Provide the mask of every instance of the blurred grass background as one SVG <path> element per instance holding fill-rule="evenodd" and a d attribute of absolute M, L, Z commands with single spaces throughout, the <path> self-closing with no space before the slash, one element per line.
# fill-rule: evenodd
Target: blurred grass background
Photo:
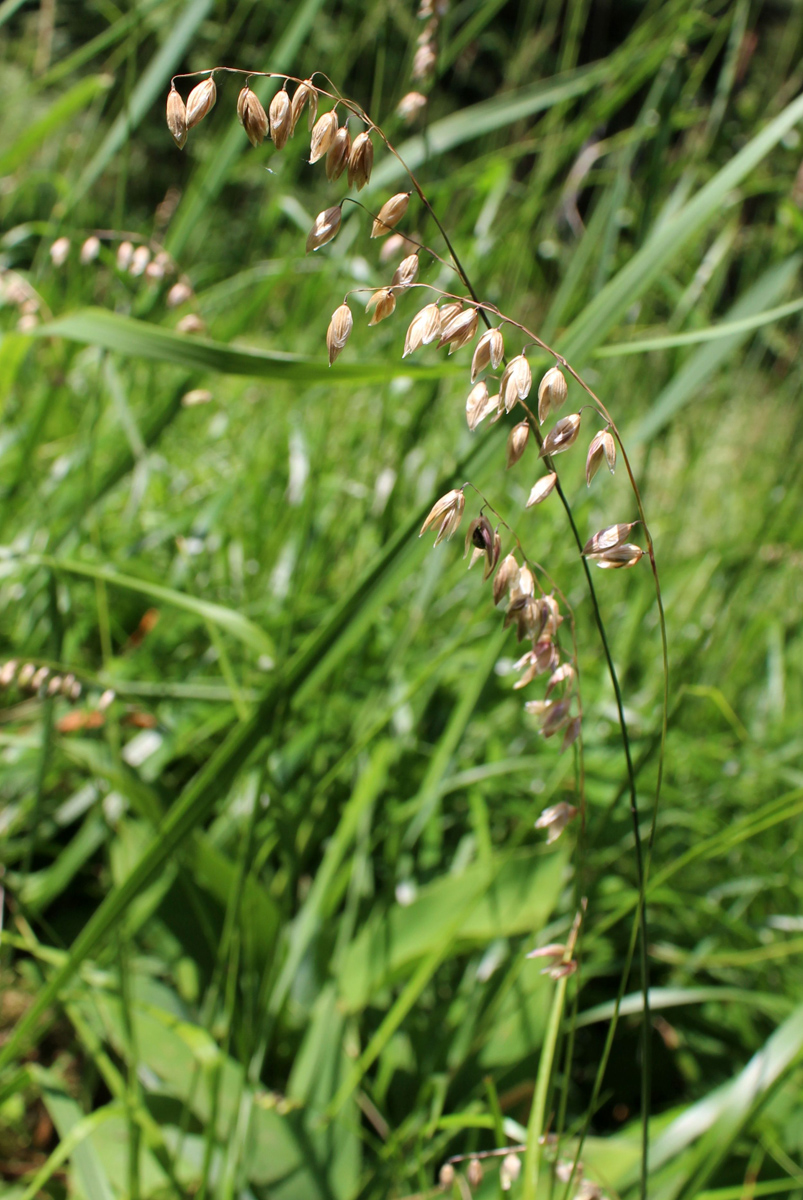
<path fill-rule="evenodd" d="M 5 898 L 0 964 L 0 1195 L 105 1200 L 184 1196 L 343 1200 L 434 1193 L 443 1160 L 522 1139 L 554 986 L 523 953 L 568 933 L 579 889 L 589 899 L 580 973 L 569 985 L 574 1034 L 557 1059 L 552 1106 L 571 1139 L 583 1123 L 627 949 L 637 893 L 617 718 L 576 555 L 557 504 L 524 511 L 535 459 L 504 473 L 503 427 L 469 434 L 462 416 L 470 352 L 400 361 L 404 332 L 421 295 L 402 296 L 395 317 L 372 330 L 361 319 L 334 369 L 325 366 L 325 329 L 344 292 L 388 279 L 365 212 L 347 205 L 339 238 L 313 258 L 302 253 L 315 214 L 343 193 L 307 162 L 303 126 L 282 154 L 250 148 L 234 114 L 239 83 L 220 76 L 218 105 L 177 152 L 162 115 L 170 74 L 221 65 L 328 75 L 377 119 L 418 175 L 480 294 L 557 344 L 606 402 L 631 447 L 657 547 L 669 630 L 672 688 L 665 786 L 649 894 L 654 1040 L 651 1197 L 803 1195 L 803 881 L 798 842 L 803 801 L 803 555 L 800 332 L 802 7 L 797 2 L 460 0 L 441 17 L 428 108 L 411 127 L 397 116 L 422 24 L 413 6 L 194 0 L 5 3 L 1 5 L 0 649 L 5 659 L 76 674 L 84 689 L 76 703 L 9 685 L 0 702 L 0 858 Z M 573 762 L 539 737 L 508 672 L 517 650 L 457 541 L 432 551 L 416 530 L 436 495 L 468 478 L 478 485 L 560 583 L 576 610 L 584 695 L 588 822 L 547 849 L 533 822 L 546 804 L 576 797 Z M 626 698 L 646 822 L 654 786 L 663 683 L 652 580 L 640 570 L 596 578 Z M 612 1195 L 635 1195 L 639 1149 L 638 978 L 634 973 L 584 1156 L 588 1176 Z M 622 472 L 585 490 L 580 450 L 560 461 L 582 533 L 636 515 Z M 176 273 L 135 277 L 115 265 L 126 235 L 167 251 Z M 404 183 L 394 160 L 380 154 L 364 202 L 373 211 Z M 414 202 L 403 229 L 442 249 Z M 450 288 L 441 266 L 422 255 L 422 280 Z M 176 310 L 165 299 L 180 276 L 194 293 Z M 99 258 L 82 264 L 80 245 L 100 232 Z M 501 1194 L 493 1163 L 476 1195 Z M 190 312 L 203 321 L 202 337 L 176 329 Z M 56 267 L 49 248 L 69 237 L 67 261 Z M 207 404 L 181 404 L 197 388 L 212 394 Z M 542 1194 L 564 1194 L 546 1171 Z"/>

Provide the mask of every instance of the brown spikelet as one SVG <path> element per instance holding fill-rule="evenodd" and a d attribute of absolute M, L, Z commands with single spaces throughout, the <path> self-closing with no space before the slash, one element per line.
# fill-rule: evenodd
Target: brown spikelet
<path fill-rule="evenodd" d="M 420 346 L 430 344 L 440 333 L 440 311 L 437 305 L 433 303 L 426 306 L 414 317 L 408 329 L 402 358 L 406 357 Z"/>
<path fill-rule="evenodd" d="M 474 382 L 478 374 L 490 364 L 495 371 L 500 364 L 504 356 L 504 342 L 502 332 L 497 328 L 486 331 L 477 343 L 471 365 L 471 381 Z"/>
<path fill-rule="evenodd" d="M 623 543 L 621 545 L 595 556 L 596 565 L 603 569 L 620 569 L 632 567 L 643 557 L 644 551 L 635 544 Z"/>
<path fill-rule="evenodd" d="M 586 556 L 592 556 L 612 550 L 624 543 L 636 522 L 620 523 L 604 528 L 591 536 L 583 547 L 582 554 Z"/>
<path fill-rule="evenodd" d="M 438 533 L 434 544 L 437 546 L 444 538 L 449 538 L 454 533 L 460 522 L 465 506 L 465 498 L 462 490 L 454 489 L 443 496 L 436 502 L 425 520 L 420 532 L 419 537 L 434 525 L 439 524 Z"/>
<path fill-rule="evenodd" d="M 327 331 L 326 340 L 329 356 L 329 365 L 331 366 L 345 345 L 353 327 L 353 319 L 351 311 L 348 305 L 344 303 L 333 314 Z"/>
<path fill-rule="evenodd" d="M 540 503 L 548 497 L 554 488 L 557 481 L 557 473 L 551 472 L 536 483 L 531 490 L 524 508 L 528 508 Z"/>
<path fill-rule="evenodd" d="M 383 204 L 377 216 L 374 220 L 371 233 L 371 238 L 382 237 L 389 233 L 398 223 L 404 215 L 409 204 L 410 192 L 402 192 L 393 196 Z"/>
<path fill-rule="evenodd" d="M 292 133 L 291 122 L 291 104 L 287 91 L 283 88 L 274 95 L 269 107 L 269 113 L 270 133 L 277 150 L 283 149 Z"/>
<path fill-rule="evenodd" d="M 238 98 L 237 110 L 239 119 L 252 145 L 256 147 L 263 142 L 269 131 L 268 117 L 263 106 L 253 91 L 247 86 L 242 89 Z"/>
<path fill-rule="evenodd" d="M 475 336 L 478 323 L 478 313 L 474 307 L 457 313 L 444 324 L 443 319 L 443 309 L 441 313 L 441 336 L 438 344 L 438 348 L 448 345 L 450 354 L 466 345 Z"/>
<path fill-rule="evenodd" d="M 519 355 L 510 360 L 503 373 L 500 385 L 500 396 L 506 412 L 510 412 L 518 399 L 526 399 L 529 394 L 532 383 L 532 376 L 529 364 L 523 355 Z"/>
<path fill-rule="evenodd" d="M 589 446 L 586 463 L 586 475 L 587 485 L 590 486 L 592 480 L 604 459 L 611 473 L 614 473 L 616 458 L 616 447 L 613 437 L 606 429 L 595 434 Z"/>
<path fill-rule="evenodd" d="M 519 567 L 515 556 L 511 553 L 503 559 L 497 571 L 493 585 L 493 602 L 497 605 L 519 574 Z"/>
<path fill-rule="evenodd" d="M 335 181 L 341 176 L 347 165 L 349 158 L 351 143 L 348 128 L 344 125 L 338 129 L 327 152 L 325 168 L 328 181 Z"/>
<path fill-rule="evenodd" d="M 581 420 L 580 414 L 573 414 L 559 420 L 544 440 L 543 446 L 541 450 L 541 457 L 553 455 L 568 450 L 575 442 L 579 432 Z"/>
<path fill-rule="evenodd" d="M 186 107 L 180 95 L 173 84 L 168 96 L 166 108 L 166 117 L 169 130 L 179 150 L 183 148 L 187 140 L 188 133 Z"/>
<path fill-rule="evenodd" d="M 404 258 L 395 271 L 391 283 L 391 287 L 406 288 L 411 286 L 415 281 L 418 275 L 419 263 L 418 253 L 414 253 Z"/>
<path fill-rule="evenodd" d="M 186 107 L 186 126 L 188 130 L 192 128 L 197 124 L 207 115 L 214 105 L 216 100 L 216 86 L 212 75 L 194 87 L 189 94 Z"/>
<path fill-rule="evenodd" d="M 307 253 L 314 251 L 326 244 L 336 236 L 341 224 L 341 209 L 339 205 L 327 209 L 318 214 L 312 229 L 307 239 L 306 248 Z"/>
<path fill-rule="evenodd" d="M 556 366 L 549 369 L 542 378 L 538 390 L 538 413 L 539 421 L 542 425 L 549 415 L 557 410 L 566 400 L 568 393 L 566 380 L 559 368 Z"/>
<path fill-rule="evenodd" d="M 310 164 L 314 164 L 328 152 L 338 130 L 338 118 L 334 109 L 320 116 L 311 130 Z"/>
<path fill-rule="evenodd" d="M 506 454 L 507 467 L 508 469 L 516 463 L 521 457 L 526 447 L 530 432 L 529 422 L 524 420 L 513 427 L 508 438 Z"/>
<path fill-rule="evenodd" d="M 473 387 L 466 400 L 466 417 L 469 430 L 474 430 L 487 413 L 489 397 L 488 387 L 484 380 Z"/>
<path fill-rule="evenodd" d="M 318 101 L 318 91 L 309 79 L 300 84 L 296 89 L 291 102 L 291 136 L 294 131 L 298 120 L 305 106 L 309 103 L 308 122 L 308 127 L 311 132 L 316 120 Z"/>
<path fill-rule="evenodd" d="M 355 186 L 359 192 L 369 181 L 373 165 L 374 151 L 369 132 L 365 131 L 357 135 L 352 144 L 348 158 L 348 187 Z"/>
<path fill-rule="evenodd" d="M 372 295 L 366 307 L 366 313 L 373 309 L 373 314 L 368 324 L 374 326 L 394 313 L 396 305 L 396 297 L 390 289 L 381 289 Z"/>

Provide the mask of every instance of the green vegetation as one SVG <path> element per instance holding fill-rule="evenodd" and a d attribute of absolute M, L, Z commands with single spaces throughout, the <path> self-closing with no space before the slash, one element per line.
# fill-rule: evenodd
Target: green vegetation
<path fill-rule="evenodd" d="M 647 886 L 651 1061 L 648 1192 L 651 1200 L 803 1196 L 803 740 L 803 435 L 800 272 L 803 237 L 803 9 L 789 0 L 658 0 L 646 3 L 462 0 L 439 17 L 429 105 L 409 126 L 397 113 L 423 26 L 413 6 L 147 0 L 66 6 L 0 3 L 0 664 L 11 662 L 0 698 L 0 1196 L 92 1200 L 371 1200 L 469 1193 L 464 1160 L 451 1184 L 437 1182 L 446 1159 L 530 1144 L 510 1198 L 555 1198 L 640 1195 L 643 978 L 634 949 L 639 893 L 621 730 L 581 563 L 557 496 L 524 510 L 541 468 L 532 449 L 506 473 L 504 441 L 515 417 L 468 432 L 464 413 L 471 348 L 401 355 L 407 325 L 430 294 L 401 293 L 395 315 L 370 329 L 360 307 L 391 275 L 364 209 L 346 203 L 338 238 L 312 256 L 303 247 L 316 215 L 346 193 L 307 158 L 306 118 L 284 150 L 251 147 L 235 116 L 239 79 L 218 75 L 218 104 L 177 151 L 163 119 L 171 75 L 223 65 L 328 77 L 380 124 L 420 181 L 478 293 L 559 349 L 611 410 L 631 456 L 656 548 L 670 648 L 669 718 L 661 803 Z M 545 806 L 578 799 L 578 754 L 543 738 L 522 705 L 544 689 L 513 690 L 516 641 L 457 537 L 434 548 L 416 533 L 437 497 L 470 479 L 561 587 L 575 615 L 582 685 L 585 812 L 551 846 L 533 825 Z M 654 584 L 645 560 L 627 572 L 592 572 L 622 690 L 637 776 L 642 839 L 648 845 L 659 763 L 664 682 Z M 581 536 L 639 515 L 622 466 L 585 487 L 585 437 L 558 465 Z M 554 982 L 526 952 L 568 937 L 583 897 L 577 973 Z M 377 143 L 373 177 L 358 199 L 372 213 L 407 183 L 401 165 Z M 355 330 L 333 368 L 324 347 L 329 316 L 349 292 Z M 165 250 L 167 275 L 119 268 L 123 240 Z M 414 195 L 401 229 L 446 255 L 435 224 Z M 423 252 L 419 280 L 450 290 L 456 277 Z M 502 1195 L 498 1155 L 470 1193 L 488 1200 Z M 553 1161 L 572 1162 L 585 1127 L 581 1173 L 570 1182 Z M 192 293 L 173 308 L 167 292 L 181 277 Z M 536 381 L 552 359 L 528 348 Z M 89 236 L 101 238 L 96 258 L 79 258 Z M 70 239 L 60 266 L 50 253 L 57 238 Z M 467 488 L 464 529 L 479 502 Z M 267 105 L 275 83 L 252 84 Z M 586 400 L 570 378 L 570 409 Z"/>

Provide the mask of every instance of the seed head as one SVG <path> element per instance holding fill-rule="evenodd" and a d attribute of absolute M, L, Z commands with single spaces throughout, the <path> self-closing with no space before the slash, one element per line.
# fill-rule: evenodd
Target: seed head
<path fill-rule="evenodd" d="M 178 308 L 192 298 L 193 294 L 193 290 L 190 284 L 187 280 L 183 279 L 173 285 L 168 292 L 166 299 L 167 306 L 170 308 Z"/>
<path fill-rule="evenodd" d="M 30 681 L 30 686 L 32 690 L 38 691 L 47 680 L 50 674 L 50 668 L 43 666 L 36 670 Z"/>
<path fill-rule="evenodd" d="M 512 1153 L 505 1155 L 500 1168 L 500 1183 L 503 1191 L 509 1191 L 512 1185 L 518 1178 L 521 1172 L 521 1162 L 517 1154 Z"/>
<path fill-rule="evenodd" d="M 178 321 L 176 328 L 180 332 L 190 334 L 200 334 L 206 332 L 206 326 L 202 318 L 196 313 L 188 313 Z"/>
<path fill-rule="evenodd" d="M 268 117 L 259 99 L 250 88 L 247 86 L 240 91 L 237 107 L 238 117 L 252 145 L 256 147 L 262 143 L 269 132 L 269 126 Z"/>
<path fill-rule="evenodd" d="M 117 269 L 121 271 L 127 271 L 130 266 L 134 252 L 134 247 L 130 241 L 124 241 L 120 243 L 117 251 L 116 260 Z"/>
<path fill-rule="evenodd" d="M 551 412 L 555 412 L 565 401 L 568 393 L 566 380 L 559 368 L 556 366 L 549 369 L 542 378 L 538 390 L 538 411 L 539 421 L 542 425 Z"/>
<path fill-rule="evenodd" d="M 524 452 L 529 437 L 530 429 L 529 422 L 524 420 L 513 427 L 508 438 L 506 456 L 508 469 L 516 463 L 521 457 Z"/>
<path fill-rule="evenodd" d="M 494 532 L 486 515 L 482 514 L 470 523 L 466 536 L 465 542 L 464 559 L 470 546 L 474 548 L 469 566 L 469 570 L 478 558 L 485 557 L 486 563 L 483 579 L 487 579 L 496 567 L 501 546 L 501 540 L 498 533 Z"/>
<path fill-rule="evenodd" d="M 450 1163 L 445 1163 L 441 1168 L 439 1174 L 439 1183 L 442 1188 L 448 1188 L 452 1186 L 455 1178 L 455 1171 L 454 1166 Z"/>
<path fill-rule="evenodd" d="M 399 102 L 396 109 L 396 113 L 406 122 L 411 122 L 426 106 L 428 102 L 426 96 L 419 92 L 415 91 L 410 91 Z"/>
<path fill-rule="evenodd" d="M 619 523 L 603 529 L 591 536 L 583 547 L 582 554 L 586 556 L 593 556 L 610 551 L 624 543 L 628 535 L 636 523 Z"/>
<path fill-rule="evenodd" d="M 569 449 L 576 441 L 579 431 L 581 420 L 580 414 L 573 414 L 559 420 L 544 440 L 543 446 L 540 453 L 541 457 L 553 455 Z"/>
<path fill-rule="evenodd" d="M 420 346 L 430 344 L 440 333 L 440 311 L 437 305 L 433 303 L 428 305 L 417 313 L 410 325 L 407 332 L 403 354 L 403 358 L 410 354 Z"/>
<path fill-rule="evenodd" d="M 533 487 L 526 502 L 525 509 L 540 503 L 547 498 L 554 488 L 557 481 L 557 473 L 551 472 L 536 483 Z"/>
<path fill-rule="evenodd" d="M 298 86 L 293 96 L 291 106 L 291 135 L 294 131 L 298 120 L 305 106 L 309 103 L 308 120 L 308 130 L 312 131 L 316 120 L 318 101 L 318 91 L 309 79 Z"/>
<path fill-rule="evenodd" d="M 351 311 L 348 305 L 344 303 L 333 314 L 327 331 L 326 340 L 329 356 L 329 365 L 331 366 L 345 345 L 353 326 L 353 319 Z"/>
<path fill-rule="evenodd" d="M 477 1159 L 473 1159 L 469 1162 L 466 1174 L 466 1178 L 470 1187 L 475 1188 L 481 1184 L 483 1176 L 483 1170 L 481 1162 Z"/>
<path fill-rule="evenodd" d="M 571 683 L 575 677 L 575 673 L 574 668 L 571 663 L 564 663 L 557 667 L 553 672 L 547 682 L 546 695 L 548 696 L 552 690 L 561 683 Z"/>
<path fill-rule="evenodd" d="M 327 152 L 325 169 L 328 181 L 336 181 L 342 174 L 349 160 L 351 144 L 348 129 L 345 125 L 338 129 Z"/>
<path fill-rule="evenodd" d="M 422 80 L 431 74 L 435 67 L 437 60 L 436 54 L 431 44 L 427 42 L 418 47 L 414 56 L 411 73 L 412 80 Z"/>
<path fill-rule="evenodd" d="M 496 399 L 489 397 L 486 381 L 481 381 L 473 387 L 466 400 L 466 418 L 469 429 L 473 431 L 490 411 L 496 406 Z"/>
<path fill-rule="evenodd" d="M 191 129 L 196 125 L 207 115 L 214 105 L 216 100 L 216 86 L 212 75 L 194 87 L 188 97 L 186 108 L 186 130 Z"/>
<path fill-rule="evenodd" d="M 474 382 L 478 374 L 490 364 L 494 370 L 498 368 L 504 356 L 504 340 L 500 329 L 495 328 L 487 331 L 482 336 L 476 346 L 471 367 L 471 381 Z"/>
<path fill-rule="evenodd" d="M 561 834 L 567 825 L 578 813 L 578 809 L 574 806 L 565 801 L 561 801 L 556 804 L 544 809 L 535 823 L 535 828 L 539 829 L 543 828 L 547 829 L 547 844 L 553 843 Z"/>
<path fill-rule="evenodd" d="M 175 142 L 179 149 L 183 148 L 186 142 L 188 134 L 187 117 L 187 111 L 183 100 L 173 84 L 167 98 L 166 111 L 166 117 L 168 128 Z"/>
<path fill-rule="evenodd" d="M 398 223 L 404 215 L 409 204 L 410 192 L 402 192 L 393 196 L 383 204 L 377 216 L 374 220 L 371 233 L 371 238 L 382 237 L 389 233 Z"/>
<path fill-rule="evenodd" d="M 51 244 L 49 252 L 53 265 L 58 268 L 62 266 L 67 260 L 71 246 L 70 239 L 66 237 L 60 237 Z"/>
<path fill-rule="evenodd" d="M 86 239 L 81 248 L 80 255 L 80 262 L 85 265 L 91 263 L 98 257 L 101 246 L 100 240 L 96 236 L 92 235 Z"/>
<path fill-rule="evenodd" d="M 183 407 L 194 407 L 213 402 L 213 393 L 207 389 L 198 388 L 190 390 L 181 397 L 181 403 Z"/>
<path fill-rule="evenodd" d="M 498 605 L 503 596 L 519 574 L 519 566 L 515 557 L 511 552 L 501 563 L 494 578 L 493 591 L 494 604 Z"/>
<path fill-rule="evenodd" d="M 423 535 L 428 529 L 439 523 L 439 528 L 434 545 L 436 546 L 445 538 L 450 538 L 459 525 L 465 506 L 465 498 L 461 489 L 454 489 L 442 496 L 435 504 L 428 515 L 421 529 L 419 536 Z"/>
<path fill-rule="evenodd" d="M 442 315 L 441 335 L 438 345 L 438 349 L 448 344 L 450 354 L 466 345 L 476 334 L 478 322 L 478 316 L 476 308 L 470 308 L 455 315 L 444 326 Z"/>
<path fill-rule="evenodd" d="M 34 664 L 28 663 L 23 665 L 19 672 L 17 679 L 17 685 L 21 688 L 25 688 L 29 686 L 36 672 L 36 668 Z"/>
<path fill-rule="evenodd" d="M 404 258 L 395 271 L 391 283 L 391 287 L 406 288 L 411 286 L 415 281 L 418 275 L 419 263 L 418 253 L 414 253 Z"/>
<path fill-rule="evenodd" d="M 440 327 L 441 334 L 456 315 L 463 311 L 463 305 L 461 301 L 450 301 L 440 307 L 439 311 Z"/>
<path fill-rule="evenodd" d="M 328 152 L 338 131 L 338 119 L 336 111 L 332 109 L 320 117 L 315 123 L 311 133 L 310 164 L 315 163 Z"/>
<path fill-rule="evenodd" d="M 612 549 L 594 556 L 596 561 L 596 565 L 603 569 L 624 569 L 634 566 L 644 556 L 644 551 L 637 545 L 625 542 Z"/>
<path fill-rule="evenodd" d="M 381 289 L 372 295 L 366 307 L 366 312 L 374 309 L 369 325 L 374 326 L 394 313 L 396 305 L 396 297 L 391 289 Z"/>
<path fill-rule="evenodd" d="M 283 149 L 292 133 L 291 116 L 291 105 L 289 95 L 283 87 L 272 99 L 269 108 L 270 133 L 277 150 Z"/>
<path fill-rule="evenodd" d="M 561 747 L 561 754 L 570 747 L 578 738 L 581 732 L 582 724 L 582 718 L 579 716 L 575 716 L 566 727 Z"/>
<path fill-rule="evenodd" d="M 141 276 L 145 271 L 150 262 L 151 256 L 150 249 L 144 245 L 139 245 L 133 252 L 129 269 L 129 273 L 135 277 Z"/>
<path fill-rule="evenodd" d="M 9 660 L 5 662 L 0 670 L 0 688 L 7 688 L 13 681 L 15 677 L 18 665 L 17 660 Z"/>
<path fill-rule="evenodd" d="M 616 446 L 612 436 L 608 430 L 604 430 L 595 434 L 589 446 L 586 464 L 586 477 L 588 487 L 604 459 L 611 473 L 614 473 L 616 458 Z"/>
<path fill-rule="evenodd" d="M 329 208 L 318 214 L 306 242 L 306 249 L 307 253 L 317 250 L 335 237 L 340 227 L 341 221 L 341 209 L 339 205 Z"/>
<path fill-rule="evenodd" d="M 373 165 L 374 151 L 369 132 L 365 131 L 357 135 L 352 144 L 348 158 L 348 186 L 356 185 L 357 191 L 361 190 L 369 181 Z"/>
<path fill-rule="evenodd" d="M 506 412 L 510 412 L 514 406 L 517 400 L 526 398 L 529 394 L 532 383 L 532 374 L 529 364 L 523 355 L 519 355 L 510 360 L 503 373 L 500 385 L 500 396 Z"/>

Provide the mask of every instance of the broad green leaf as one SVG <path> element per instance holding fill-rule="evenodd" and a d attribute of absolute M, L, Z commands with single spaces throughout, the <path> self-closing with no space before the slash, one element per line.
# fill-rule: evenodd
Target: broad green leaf
<path fill-rule="evenodd" d="M 399 362 L 354 363 L 340 362 L 330 369 L 324 353 L 317 359 L 275 350 L 262 350 L 234 347 L 205 338 L 186 335 L 143 321 L 99 309 L 90 308 L 52 321 L 36 330 L 35 336 L 55 336 L 90 345 L 97 345 L 125 356 L 157 360 L 194 370 L 264 378 L 296 384 L 324 383 L 331 385 L 383 382 L 398 376 L 421 380 L 456 376 L 464 372 L 453 362 L 446 361 L 423 366 L 412 366 Z M 322 325 L 322 347 L 325 329 Z"/>

